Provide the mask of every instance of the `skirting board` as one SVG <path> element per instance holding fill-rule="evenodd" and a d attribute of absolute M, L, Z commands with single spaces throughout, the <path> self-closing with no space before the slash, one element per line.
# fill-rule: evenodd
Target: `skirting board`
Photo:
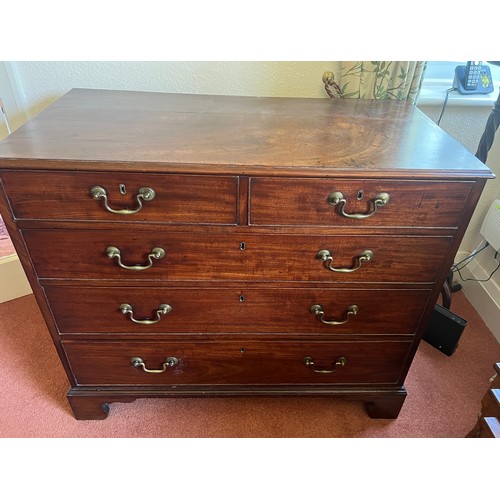
<path fill-rule="evenodd" d="M 17 256 L 16 255 L 0 258 L 0 303 L 6 302 L 32 293 L 32 291 L 23 269 Z"/>
<path fill-rule="evenodd" d="M 497 284 L 493 280 L 484 282 L 472 281 L 459 281 L 462 285 L 464 293 L 469 301 L 479 314 L 496 339 L 500 344 L 500 290 Z M 489 275 L 484 268 L 475 261 L 460 271 L 464 279 L 479 279 L 483 280 L 487 279 Z"/>

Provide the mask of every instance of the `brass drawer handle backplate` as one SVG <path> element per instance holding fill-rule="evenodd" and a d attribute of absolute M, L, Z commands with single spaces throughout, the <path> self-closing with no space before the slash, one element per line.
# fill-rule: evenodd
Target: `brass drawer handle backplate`
<path fill-rule="evenodd" d="M 119 266 L 124 269 L 138 271 L 149 269 L 153 264 L 153 259 L 159 260 L 165 257 L 166 253 L 164 249 L 157 247 L 153 248 L 147 257 L 150 264 L 142 265 L 126 265 L 122 263 L 121 258 L 121 252 L 119 248 L 112 246 L 106 247 L 106 255 L 111 259 L 116 258 Z"/>
<path fill-rule="evenodd" d="M 99 186 L 93 186 L 90 191 L 92 196 L 95 200 L 103 199 L 106 210 L 112 213 L 116 214 L 125 215 L 129 215 L 138 213 L 143 207 L 141 200 L 147 201 L 151 201 L 155 199 L 156 195 L 155 191 L 151 188 L 145 187 L 140 188 L 136 197 L 138 207 L 134 209 L 114 209 L 110 207 L 108 203 L 107 192 L 103 187 Z"/>
<path fill-rule="evenodd" d="M 147 325 L 154 324 L 160 321 L 163 315 L 165 315 L 171 312 L 173 308 L 168 304 L 160 304 L 156 312 L 156 319 L 135 319 L 133 315 L 133 307 L 129 304 L 121 304 L 119 307 L 120 310 L 124 315 L 129 314 L 130 316 L 130 320 L 138 324 Z"/>
<path fill-rule="evenodd" d="M 164 362 L 161 369 L 148 369 L 145 364 L 142 358 L 138 357 L 132 357 L 130 361 L 133 366 L 138 368 L 142 368 L 144 372 L 156 374 L 165 372 L 169 367 L 173 367 L 179 363 L 179 359 L 175 357 L 167 357 Z"/>
<path fill-rule="evenodd" d="M 373 210 L 365 214 L 350 214 L 345 212 L 344 209 L 347 202 L 344 196 L 341 192 L 333 192 L 328 196 L 328 201 L 331 205 L 335 206 L 340 205 L 340 212 L 342 216 L 353 219 L 362 219 L 367 218 L 375 214 L 378 207 L 382 207 L 386 205 L 389 201 L 390 197 L 388 193 L 379 193 L 373 200 Z"/>
<path fill-rule="evenodd" d="M 316 369 L 314 368 L 315 364 L 313 358 L 309 356 L 303 357 L 303 361 L 305 365 L 312 368 L 312 369 L 315 373 L 326 374 L 334 373 L 338 367 L 343 367 L 345 366 L 347 362 L 347 358 L 343 357 L 340 357 L 333 363 L 334 367 L 332 370 L 326 370 Z"/>
<path fill-rule="evenodd" d="M 330 270 L 335 272 L 346 273 L 350 273 L 355 271 L 361 268 L 363 262 L 369 262 L 374 256 L 373 251 L 369 250 L 365 250 L 355 257 L 359 263 L 356 267 L 348 268 L 336 268 L 332 267 L 333 257 L 329 250 L 321 250 L 316 254 L 316 258 L 317 258 L 325 263 L 325 267 Z"/>
<path fill-rule="evenodd" d="M 340 325 L 344 324 L 348 322 L 351 315 L 356 315 L 360 308 L 356 305 L 350 305 L 347 309 L 346 315 L 346 319 L 341 321 L 333 320 L 326 320 L 323 318 L 324 314 L 323 306 L 319 305 L 314 305 L 310 307 L 310 312 L 314 314 L 321 322 L 325 324 L 334 326 L 336 325 Z"/>

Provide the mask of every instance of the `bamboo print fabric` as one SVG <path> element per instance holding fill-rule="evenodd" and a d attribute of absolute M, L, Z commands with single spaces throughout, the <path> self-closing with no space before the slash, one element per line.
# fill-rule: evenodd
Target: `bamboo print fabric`
<path fill-rule="evenodd" d="M 344 98 L 373 99 L 390 99 L 407 100 L 415 104 L 418 97 L 425 70 L 425 61 L 342 61 L 340 78 L 335 78 L 341 89 Z"/>

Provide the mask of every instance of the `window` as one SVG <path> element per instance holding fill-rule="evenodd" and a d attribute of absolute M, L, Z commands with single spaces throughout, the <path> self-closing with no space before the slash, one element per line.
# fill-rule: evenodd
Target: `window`
<path fill-rule="evenodd" d="M 441 105 L 445 99 L 447 90 L 452 88 L 456 66 L 461 65 L 465 65 L 467 61 L 428 61 L 418 104 L 423 105 Z M 493 65 L 484 61 L 483 64 L 489 66 L 494 84 L 494 91 L 489 94 L 477 94 L 461 95 L 457 92 L 450 92 L 448 105 L 463 105 L 492 106 L 498 95 L 498 88 L 500 85 L 500 66 Z"/>

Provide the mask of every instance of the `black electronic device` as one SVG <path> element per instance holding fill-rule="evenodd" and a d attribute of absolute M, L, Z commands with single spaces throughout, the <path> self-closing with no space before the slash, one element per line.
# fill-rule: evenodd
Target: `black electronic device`
<path fill-rule="evenodd" d="M 450 357 L 455 351 L 458 345 L 459 340 L 467 324 L 467 321 L 453 313 L 441 305 L 436 304 L 427 328 L 423 336 L 423 340 Z"/>
<path fill-rule="evenodd" d="M 465 90 L 476 90 L 479 83 L 480 77 L 480 71 L 482 67 L 481 61 L 467 61 L 464 76 L 464 86 Z"/>
<path fill-rule="evenodd" d="M 469 94 L 487 94 L 493 92 L 494 89 L 490 69 L 488 65 L 483 65 L 481 61 L 467 61 L 466 66 L 460 65 L 455 68 L 455 76 L 453 86 L 459 93 L 464 95 Z"/>

